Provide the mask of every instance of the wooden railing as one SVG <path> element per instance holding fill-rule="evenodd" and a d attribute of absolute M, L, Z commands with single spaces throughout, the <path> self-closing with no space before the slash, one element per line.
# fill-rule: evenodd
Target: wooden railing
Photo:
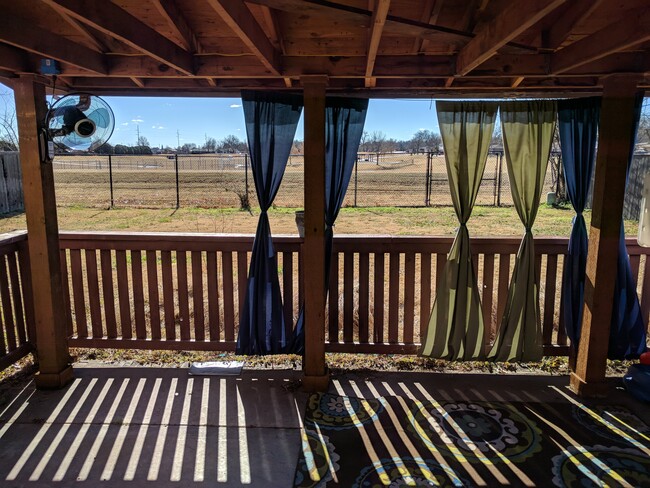
<path fill-rule="evenodd" d="M 108 233 L 61 233 L 61 252 L 67 301 L 70 305 L 69 344 L 75 347 L 212 350 L 234 350 L 240 309 L 243 302 L 253 236 L 235 235 Z M 336 236 L 327 310 L 327 351 L 415 354 L 428 321 L 439 279 L 452 239 L 435 237 Z M 515 255 L 520 243 L 520 238 L 472 238 L 472 247 L 483 306 L 483 317 L 487 330 L 485 348 L 489 348 L 502 317 Z M 540 282 L 540 307 L 545 353 L 551 355 L 568 354 L 568 343 L 563 326 L 560 295 L 562 271 L 567 238 L 536 238 L 536 267 Z M 290 236 L 274 237 L 287 325 L 295 323 L 302 297 L 300 238 Z M 650 309 L 650 260 L 646 260 L 645 251 L 629 239 L 628 249 L 646 323 Z"/>
<path fill-rule="evenodd" d="M 0 235 L 0 371 L 34 350 L 35 336 L 32 295 L 29 270 L 29 260 L 27 248 L 27 235 L 24 231 Z"/>

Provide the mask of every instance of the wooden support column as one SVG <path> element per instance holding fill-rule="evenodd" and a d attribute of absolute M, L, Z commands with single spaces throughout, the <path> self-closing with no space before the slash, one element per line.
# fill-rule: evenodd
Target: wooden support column
<path fill-rule="evenodd" d="M 300 79 L 304 88 L 304 160 L 305 164 L 304 179 L 304 206 L 305 210 L 304 223 L 305 228 L 303 249 L 304 269 L 304 302 L 305 352 L 303 362 L 304 377 L 302 386 L 309 391 L 326 391 L 329 383 L 329 375 L 325 359 L 325 180 L 325 100 L 327 76 L 307 76 Z"/>
<path fill-rule="evenodd" d="M 571 374 L 570 383 L 572 390 L 582 396 L 598 396 L 606 393 L 608 386 L 605 380 L 606 366 L 615 282 L 627 167 L 634 140 L 634 109 L 638 78 L 618 76 L 612 76 L 604 81 L 604 87 L 600 119 L 598 149 L 596 164 L 585 286 L 583 321 L 575 368 Z"/>
<path fill-rule="evenodd" d="M 65 324 L 65 315 L 60 262 L 58 228 L 52 164 L 43 161 L 39 147 L 39 132 L 43 126 L 46 113 L 45 88 L 32 77 L 22 77 L 14 83 L 14 92 L 20 144 L 20 157 L 28 238 L 28 244 L 35 309 L 36 342 L 39 370 L 34 382 L 38 388 L 61 388 L 70 381 L 73 375 L 67 343 Z"/>

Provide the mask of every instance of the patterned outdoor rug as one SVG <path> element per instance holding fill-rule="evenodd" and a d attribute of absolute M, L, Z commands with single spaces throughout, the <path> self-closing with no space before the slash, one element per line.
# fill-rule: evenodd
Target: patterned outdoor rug
<path fill-rule="evenodd" d="M 308 399 L 301 452 L 296 468 L 295 487 L 339 486 L 343 487 L 462 486 L 556 486 L 560 487 L 621 486 L 650 486 L 650 428 L 625 407 L 587 407 L 569 402 L 548 404 L 517 402 L 423 402 L 400 397 L 384 397 L 367 400 L 330 394 L 314 394 Z"/>

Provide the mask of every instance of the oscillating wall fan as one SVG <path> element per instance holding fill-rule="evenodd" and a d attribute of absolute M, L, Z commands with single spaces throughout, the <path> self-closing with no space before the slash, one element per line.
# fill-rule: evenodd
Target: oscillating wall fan
<path fill-rule="evenodd" d="M 67 95 L 59 99 L 51 106 L 46 119 L 47 138 L 63 150 L 86 151 L 94 151 L 107 142 L 113 132 L 115 122 L 113 113 L 109 105 L 101 97 L 83 93 Z"/>

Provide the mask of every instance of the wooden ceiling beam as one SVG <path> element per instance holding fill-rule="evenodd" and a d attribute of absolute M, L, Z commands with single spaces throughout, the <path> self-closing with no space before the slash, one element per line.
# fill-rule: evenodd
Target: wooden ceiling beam
<path fill-rule="evenodd" d="M 436 24 L 444 2 L 444 0 L 426 0 L 420 19 L 421 22 L 431 24 Z M 414 41 L 412 52 L 417 53 L 425 52 L 424 51 L 429 41 L 418 36 Z"/>
<path fill-rule="evenodd" d="M 558 49 L 567 38 L 571 32 L 580 22 L 588 17 L 602 4 L 604 0 L 574 0 L 568 4 L 561 15 L 545 34 L 545 43 L 544 47 L 553 50 Z"/>
<path fill-rule="evenodd" d="M 11 46 L 0 44 L 0 69 L 12 72 L 26 72 L 34 67 L 28 58 L 28 54 L 21 50 Z"/>
<path fill-rule="evenodd" d="M 85 69 L 98 74 L 107 74 L 106 60 L 104 55 L 70 40 L 39 27 L 21 18 L 4 13 L 0 18 L 0 41 L 41 56 L 68 63 L 74 66 Z"/>
<path fill-rule="evenodd" d="M 242 0 L 207 0 L 208 4 L 219 14 L 222 19 L 228 26 L 242 41 L 255 56 L 271 71 L 275 74 L 280 74 L 280 55 L 271 42 L 263 30 Z"/>
<path fill-rule="evenodd" d="M 366 82 L 365 80 L 366 86 L 371 86 L 375 83 L 372 79 L 372 75 L 383 30 L 390 6 L 391 0 L 377 0 L 371 23 L 371 29 L 369 37 L 365 76 Z"/>
<path fill-rule="evenodd" d="M 369 28 L 372 17 L 372 11 L 338 3 L 327 0 L 245 0 L 250 3 L 265 5 L 275 9 L 292 13 L 300 12 L 302 16 L 317 16 L 324 21 L 329 20 L 335 22 L 344 20 L 355 23 L 360 27 Z M 425 39 L 436 40 L 445 39 L 449 41 L 457 40 L 466 41 L 475 37 L 473 33 L 438 25 L 434 25 L 416 20 L 392 15 L 387 15 L 383 33 L 397 36 L 412 37 L 420 37 Z M 512 42 L 506 43 L 512 47 L 536 53 L 537 48 Z M 530 0 L 535 2 L 540 0 Z"/>
<path fill-rule="evenodd" d="M 625 21 L 617 20 L 599 31 L 571 44 L 552 55 L 551 62 L 551 70 L 553 74 L 560 74 L 600 59 L 608 55 L 629 49 L 644 43 L 650 40 L 650 10 L 638 11 L 638 15 L 630 15 Z"/>
<path fill-rule="evenodd" d="M 109 51 L 106 45 L 99 41 L 93 34 L 89 32 L 87 28 L 78 21 L 70 16 L 64 11 L 61 9 L 55 8 L 56 11 L 62 19 L 75 29 L 92 47 L 92 48 L 98 52 L 104 53 Z"/>
<path fill-rule="evenodd" d="M 79 21 L 123 42 L 135 49 L 148 55 L 188 75 L 192 75 L 194 70 L 192 55 L 181 48 L 156 31 L 113 3 L 103 0 L 42 0 L 56 9 L 63 9 L 66 13 Z"/>
<path fill-rule="evenodd" d="M 528 0 L 524 2 L 512 2 L 491 22 L 487 22 L 481 26 L 475 37 L 462 48 L 457 57 L 456 67 L 458 76 L 464 76 L 494 55 L 498 50 L 535 24 L 567 0 Z"/>
<path fill-rule="evenodd" d="M 183 13 L 179 8 L 175 0 L 151 0 L 155 8 L 165 19 L 170 28 L 172 29 L 177 38 L 181 41 L 183 49 L 191 53 L 201 53 L 203 50 L 201 45 L 187 21 Z"/>

